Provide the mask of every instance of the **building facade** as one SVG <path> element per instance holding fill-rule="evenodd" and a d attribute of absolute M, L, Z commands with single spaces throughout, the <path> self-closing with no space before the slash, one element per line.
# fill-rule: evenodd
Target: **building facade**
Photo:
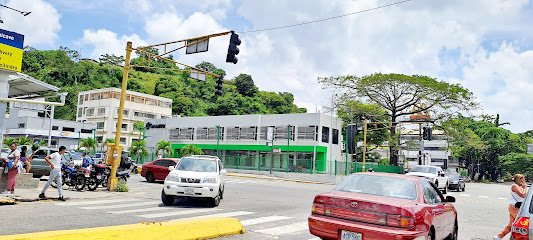
<path fill-rule="evenodd" d="M 243 169 L 267 170 L 271 168 L 283 171 L 329 173 L 334 166 L 334 161 L 344 161 L 342 153 L 342 121 L 335 117 L 319 113 L 305 113 L 301 114 L 247 115 L 196 117 L 182 117 L 152 120 L 146 120 L 147 132 L 147 148 L 154 149 L 160 140 L 171 141 L 175 155 L 179 155 L 180 149 L 189 144 L 193 144 L 201 148 L 205 154 L 217 155 L 223 159 L 227 165 L 235 165 Z M 272 129 L 273 142 L 268 140 L 269 129 Z"/>
<path fill-rule="evenodd" d="M 110 138 L 114 139 L 115 137 L 121 89 L 115 88 L 106 88 L 81 92 L 78 95 L 78 105 L 76 117 L 76 122 L 84 122 L 96 124 L 96 139 L 101 147 L 106 139 Z M 141 122 L 164 118 L 168 118 L 172 116 L 172 100 L 165 98 L 131 91 L 127 91 L 122 126 L 122 133 L 120 139 L 121 144 L 127 149 L 131 143 L 139 138 L 141 133 L 134 129 L 134 123 L 139 121 Z"/>
<path fill-rule="evenodd" d="M 448 140 L 443 131 L 437 130 L 432 131 L 432 141 L 422 140 L 422 146 L 418 143 L 420 138 L 419 131 L 414 129 L 402 131 L 400 141 L 403 147 L 400 153 L 404 160 L 409 162 L 409 169 L 413 165 L 417 165 L 419 161 L 419 153 L 422 152 L 422 158 L 423 162 L 430 162 L 431 165 L 442 167 L 444 169 L 448 169 L 448 163 L 451 158 L 451 153 L 449 149 L 449 145 Z"/>
<path fill-rule="evenodd" d="M 5 122 L 6 129 L 4 131 L 4 137 L 10 137 L 17 138 L 23 136 L 30 138 L 35 142 L 43 140 L 48 142 L 49 132 L 51 136 L 51 148 L 57 148 L 63 146 L 73 150 L 78 148 L 80 139 L 94 137 L 95 124 L 63 120 L 53 119 L 51 120 L 48 115 L 42 114 L 45 110 L 43 105 L 30 107 L 24 106 L 29 104 L 10 103 L 10 113 Z M 50 132 L 50 126 L 52 127 Z"/>

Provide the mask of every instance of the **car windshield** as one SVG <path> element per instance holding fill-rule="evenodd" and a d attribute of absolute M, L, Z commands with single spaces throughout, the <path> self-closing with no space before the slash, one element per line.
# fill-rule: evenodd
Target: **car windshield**
<path fill-rule="evenodd" d="M 384 176 L 380 176 L 360 174 L 357 175 L 353 175 L 346 178 L 335 188 L 336 191 L 349 192 L 353 192 L 373 195 L 399 198 L 412 200 L 417 198 L 416 185 L 414 181 L 399 178 Z"/>
<path fill-rule="evenodd" d="M 179 163 L 177 170 L 186 171 L 208 172 L 216 172 L 217 170 L 216 161 L 212 160 L 201 159 L 195 158 L 182 158 L 180 162 Z"/>
<path fill-rule="evenodd" d="M 433 167 L 423 166 L 416 166 L 412 168 L 411 171 L 412 172 L 426 173 L 437 174 L 437 169 Z"/>
<path fill-rule="evenodd" d="M 460 177 L 458 173 L 454 172 L 452 172 L 448 174 L 448 178 L 451 180 L 459 180 Z"/>

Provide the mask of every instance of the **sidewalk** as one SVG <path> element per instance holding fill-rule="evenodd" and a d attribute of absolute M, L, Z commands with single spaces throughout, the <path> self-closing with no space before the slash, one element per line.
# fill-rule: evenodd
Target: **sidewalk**
<path fill-rule="evenodd" d="M 325 174 L 314 174 L 296 173 L 274 172 L 273 171 L 271 176 L 269 171 L 264 171 L 244 170 L 240 169 L 228 169 L 228 176 L 262 179 L 278 180 L 303 183 L 316 184 L 323 184 L 334 185 L 342 181 L 345 176 L 336 176 Z"/>

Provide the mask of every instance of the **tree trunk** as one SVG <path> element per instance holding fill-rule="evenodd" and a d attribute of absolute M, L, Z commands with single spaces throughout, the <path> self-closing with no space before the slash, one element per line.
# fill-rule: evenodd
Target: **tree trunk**
<path fill-rule="evenodd" d="M 392 116 L 391 119 L 392 125 L 391 123 L 390 134 L 389 148 L 390 158 L 390 163 L 395 166 L 398 166 L 398 152 L 396 149 L 397 143 L 395 140 L 396 134 L 396 130 L 397 124 L 395 123 L 396 121 L 396 116 Z"/>

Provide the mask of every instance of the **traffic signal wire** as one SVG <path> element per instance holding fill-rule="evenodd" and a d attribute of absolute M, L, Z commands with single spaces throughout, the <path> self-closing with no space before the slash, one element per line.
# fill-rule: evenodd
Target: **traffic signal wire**
<path fill-rule="evenodd" d="M 241 33 L 251 33 L 276 30 L 287 28 L 295 27 L 305 25 L 332 20 L 349 16 L 359 14 L 376 10 L 401 4 L 413 1 L 414 0 L 402 0 L 404 1 L 400 1 L 367 9 L 349 13 L 341 15 L 310 21 L 304 22 L 288 25 L 273 27 L 261 29 L 245 31 L 238 32 Z"/>

